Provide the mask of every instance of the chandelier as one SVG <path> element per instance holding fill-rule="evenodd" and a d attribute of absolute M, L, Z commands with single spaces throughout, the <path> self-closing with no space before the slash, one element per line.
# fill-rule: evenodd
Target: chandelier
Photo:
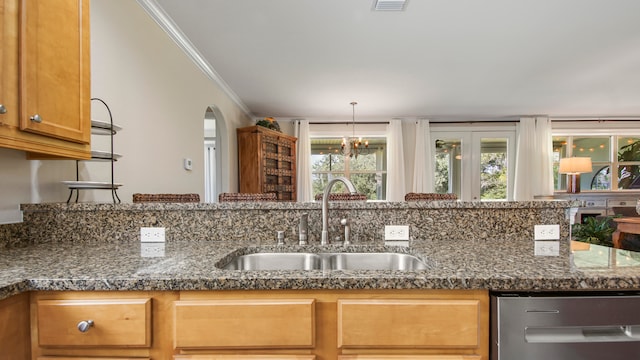
<path fill-rule="evenodd" d="M 368 148 L 369 144 L 367 140 L 363 141 L 361 137 L 355 137 L 355 105 L 357 105 L 357 102 L 351 102 L 352 108 L 352 137 L 344 137 L 342 140 L 341 148 L 344 156 L 353 157 L 357 158 L 359 154 L 364 154 L 368 153 Z"/>

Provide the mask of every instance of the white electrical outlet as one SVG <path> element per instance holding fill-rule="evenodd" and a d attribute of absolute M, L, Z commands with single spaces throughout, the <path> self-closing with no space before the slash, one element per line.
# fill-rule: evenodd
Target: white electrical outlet
<path fill-rule="evenodd" d="M 560 245 L 559 241 L 535 241 L 534 254 L 536 256 L 559 256 L 559 251 Z"/>
<path fill-rule="evenodd" d="M 409 240 L 409 225 L 385 225 L 385 240 Z"/>
<path fill-rule="evenodd" d="M 146 243 L 141 243 L 141 257 L 165 257 L 165 243 L 161 242 L 148 242 Z"/>
<path fill-rule="evenodd" d="M 556 224 L 557 225 L 534 225 L 534 240 L 560 240 L 560 226 Z"/>
<path fill-rule="evenodd" d="M 140 242 L 165 242 L 165 227 L 140 227 Z"/>

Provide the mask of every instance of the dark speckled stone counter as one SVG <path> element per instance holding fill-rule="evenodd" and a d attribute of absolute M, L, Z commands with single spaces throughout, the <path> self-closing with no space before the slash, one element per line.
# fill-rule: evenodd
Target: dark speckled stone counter
<path fill-rule="evenodd" d="M 0 299 L 25 291 L 50 290 L 182 290 L 279 289 L 479 289 L 512 291 L 519 290 L 638 290 L 640 284 L 640 254 L 595 246 L 585 250 L 570 250 L 566 217 L 569 205 L 564 202 L 494 203 L 488 205 L 453 202 L 444 204 L 332 204 L 332 211 L 352 214 L 354 221 L 370 221 L 361 228 L 361 241 L 346 250 L 336 245 L 327 247 L 287 245 L 283 248 L 275 248 L 272 231 L 278 226 L 292 227 L 300 212 L 319 213 L 319 204 L 221 205 L 188 204 L 134 205 L 45 204 L 25 206 L 25 223 L 21 233 L 30 235 L 23 246 L 8 247 L 0 251 Z M 430 267 L 426 270 L 402 272 L 384 271 L 231 271 L 217 268 L 232 253 L 287 251 L 381 251 L 407 252 L 422 258 Z M 145 224 L 144 219 L 167 226 L 169 234 L 164 257 L 151 258 L 141 257 L 139 240 L 132 234 Z M 531 226 L 536 223 L 559 223 L 562 235 L 560 257 L 535 257 Z M 411 225 L 411 246 L 407 249 L 387 249 L 377 236 L 364 236 L 368 226 L 374 234 L 385 224 L 402 224 Z M 231 239 L 208 235 L 221 233 L 220 227 L 235 234 Z M 438 227 L 436 217 L 443 215 L 451 221 Z M 262 226 L 269 227 L 267 235 L 251 236 L 246 234 L 260 233 Z M 189 229 L 183 239 L 175 229 L 180 226 Z M 74 230 L 66 230 L 61 227 L 70 220 Z M 128 235 L 115 236 L 125 227 Z M 197 239 L 199 232 L 206 233 L 205 239 Z M 256 215 L 262 224 L 255 227 Z M 217 220 L 201 223 L 205 218 Z M 83 227 L 97 232 L 82 231 Z M 217 229 L 205 231 L 211 225 Z M 265 219 L 276 219 L 274 224 Z M 85 223 L 76 223 L 81 217 Z"/>
<path fill-rule="evenodd" d="M 0 256 L 0 299 L 23 291 L 40 290 L 218 290 L 241 289 L 458 289 L 521 290 L 616 290 L 640 288 L 640 262 L 634 253 L 591 245 L 591 250 L 569 253 L 565 248 L 561 257 L 534 257 L 531 241 L 492 246 L 476 241 L 453 240 L 445 242 L 432 242 L 420 247 L 399 251 L 409 252 L 424 259 L 431 268 L 425 270 L 406 272 L 380 271 L 238 271 L 221 270 L 216 266 L 231 252 L 277 251 L 274 246 L 261 247 L 227 246 L 213 247 L 206 242 L 167 243 L 165 256 L 158 258 L 144 258 L 140 256 L 140 245 L 132 243 L 122 244 L 111 243 L 86 245 L 62 244 L 41 244 L 26 248 L 11 249 Z M 374 246 L 353 246 L 349 251 L 389 250 Z M 288 246 L 278 251 L 306 251 L 297 246 Z M 575 265 L 578 254 L 580 266 Z M 331 251 L 342 251 L 333 247 Z M 610 260 L 617 255 L 618 260 Z"/>

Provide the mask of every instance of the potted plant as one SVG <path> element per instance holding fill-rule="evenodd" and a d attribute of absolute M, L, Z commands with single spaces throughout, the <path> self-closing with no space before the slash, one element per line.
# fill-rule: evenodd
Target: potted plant
<path fill-rule="evenodd" d="M 572 236 L 574 240 L 593 244 L 613 247 L 612 239 L 612 235 L 615 229 L 612 225 L 612 218 L 621 216 L 615 215 L 617 216 L 593 217 L 587 217 L 584 221 L 584 223 L 578 224 L 574 224 L 572 227 Z"/>

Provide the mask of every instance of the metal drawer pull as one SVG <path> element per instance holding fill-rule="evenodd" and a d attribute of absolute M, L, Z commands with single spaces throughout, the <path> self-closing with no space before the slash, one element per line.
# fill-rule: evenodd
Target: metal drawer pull
<path fill-rule="evenodd" d="M 42 119 L 40 115 L 38 114 L 33 115 L 35 116 L 30 117 L 30 121 L 31 120 L 35 122 L 40 123 L 42 122 Z"/>
<path fill-rule="evenodd" d="M 87 320 L 85 321 L 80 321 L 77 325 L 78 330 L 83 333 L 88 331 L 94 324 L 94 321 L 92 320 Z"/>
<path fill-rule="evenodd" d="M 0 104 L 0 114 L 5 114 L 7 111 L 6 107 L 2 104 Z"/>

